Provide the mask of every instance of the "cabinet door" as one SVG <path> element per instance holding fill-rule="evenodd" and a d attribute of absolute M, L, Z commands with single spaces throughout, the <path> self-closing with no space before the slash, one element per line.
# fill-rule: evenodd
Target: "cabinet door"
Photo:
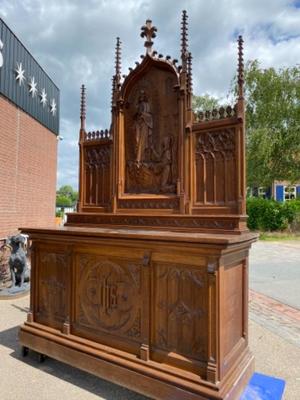
<path fill-rule="evenodd" d="M 33 277 L 32 275 L 34 298 L 34 315 L 35 321 L 46 325 L 56 329 L 62 329 L 64 323 L 69 318 L 69 302 L 70 284 L 71 262 L 71 257 L 70 253 L 66 247 L 56 243 L 50 245 L 45 243 L 34 244 L 35 250 L 34 261 L 32 267 Z"/>
<path fill-rule="evenodd" d="M 143 300 L 149 296 L 149 279 L 146 269 L 143 265 L 144 252 L 141 250 L 116 246 L 104 246 L 98 245 L 89 250 L 82 249 L 75 254 L 75 284 L 74 299 L 75 307 L 73 320 L 71 327 L 73 334 L 83 337 L 127 351 L 138 354 L 141 344 L 145 342 L 148 335 L 148 330 L 144 322 L 148 319 L 149 313 L 147 303 Z"/>
<path fill-rule="evenodd" d="M 152 317 L 153 322 L 151 344 L 151 359 L 188 370 L 198 374 L 205 373 L 204 369 L 207 359 L 207 341 L 208 333 L 207 292 L 208 288 L 206 267 L 199 264 L 199 259 L 189 256 L 187 251 L 186 256 L 181 256 L 180 262 L 173 256 L 174 262 L 171 255 L 162 258 L 158 255 L 152 265 L 153 286 Z"/>

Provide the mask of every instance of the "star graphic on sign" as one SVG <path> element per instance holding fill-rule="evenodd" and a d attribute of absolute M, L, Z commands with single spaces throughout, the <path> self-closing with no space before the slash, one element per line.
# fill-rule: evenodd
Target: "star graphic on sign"
<path fill-rule="evenodd" d="M 37 92 L 37 82 L 35 82 L 35 78 L 33 77 L 32 77 L 28 85 L 30 89 L 29 88 L 29 93 L 30 93 L 32 98 L 35 97 L 35 96 Z"/>
<path fill-rule="evenodd" d="M 23 70 L 22 63 L 17 63 L 17 68 L 15 69 L 16 75 L 16 79 L 19 83 L 19 86 L 21 86 L 23 82 L 24 80 L 25 82 L 25 70 Z"/>
<path fill-rule="evenodd" d="M 41 99 L 40 102 L 42 103 L 43 107 L 46 105 L 47 101 L 47 94 L 44 88 L 43 88 L 41 93 L 40 95 Z"/>
<path fill-rule="evenodd" d="M 52 99 L 50 106 L 50 111 L 53 116 L 55 116 L 57 110 L 57 106 L 55 100 L 56 99 Z"/>

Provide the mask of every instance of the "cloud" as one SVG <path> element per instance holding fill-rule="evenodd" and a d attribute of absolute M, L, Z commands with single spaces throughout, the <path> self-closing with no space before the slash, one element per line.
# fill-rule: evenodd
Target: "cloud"
<path fill-rule="evenodd" d="M 300 13 L 299 2 L 288 0 L 253 0 L 247 2 L 243 0 L 212 0 L 208 3 L 197 0 L 128 0 L 121 2 L 117 0 L 23 0 L 0 0 L 0 15 L 45 69 L 61 90 L 61 123 L 60 133 L 65 139 L 59 142 L 58 185 L 71 184 L 76 188 L 78 173 L 79 93 L 82 82 L 87 85 L 87 126 L 89 130 L 107 128 L 110 124 L 111 79 L 113 73 L 115 38 L 120 35 L 122 42 L 122 69 L 125 74 L 144 51 L 143 42 L 139 35 L 141 25 L 150 17 L 159 30 L 154 47 L 161 53 L 168 54 L 177 59 L 180 55 L 180 27 L 181 9 L 187 9 L 189 16 L 189 42 L 193 57 L 193 70 L 194 90 L 196 94 L 209 93 L 224 98 L 228 91 L 231 80 L 236 70 L 236 38 L 239 33 L 243 34 L 245 42 L 245 60 L 257 58 L 264 67 L 279 67 L 295 65 L 300 58 Z"/>

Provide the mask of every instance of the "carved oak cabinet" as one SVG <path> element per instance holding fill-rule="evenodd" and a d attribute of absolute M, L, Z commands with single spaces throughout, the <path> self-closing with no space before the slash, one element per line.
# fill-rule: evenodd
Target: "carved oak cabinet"
<path fill-rule="evenodd" d="M 184 10 L 182 17 L 181 42 L 181 67 L 168 56 L 164 58 L 152 50 L 156 29 L 148 19 L 142 29 L 146 50 L 141 62 L 122 80 L 120 71 L 121 55 L 119 38 L 116 47 L 116 70 L 113 80 L 111 129 L 106 131 L 86 132 L 85 88 L 82 87 L 80 136 L 79 140 L 80 162 L 79 172 L 80 192 L 78 212 L 70 214 L 64 227 L 59 229 L 22 228 L 32 240 L 32 280 L 30 309 L 27 320 L 21 328 L 19 336 L 22 345 L 72 365 L 156 399 L 200 400 L 205 399 L 238 399 L 253 371 L 253 358 L 248 347 L 248 254 L 251 243 L 257 238 L 246 229 L 245 200 L 244 112 L 242 39 L 239 38 L 238 97 L 236 106 L 194 114 L 191 109 L 192 89 L 191 55 L 187 42 L 187 15 Z"/>

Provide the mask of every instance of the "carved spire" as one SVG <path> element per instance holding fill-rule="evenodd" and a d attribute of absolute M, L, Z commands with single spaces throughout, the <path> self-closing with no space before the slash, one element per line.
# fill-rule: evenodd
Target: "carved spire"
<path fill-rule="evenodd" d="M 80 114 L 81 126 L 80 128 L 81 130 L 85 130 L 86 116 L 86 91 L 85 86 L 86 85 L 82 84 L 81 89 L 81 95 L 80 110 Z"/>
<path fill-rule="evenodd" d="M 191 52 L 188 53 L 187 64 L 187 88 L 189 93 L 192 93 L 192 56 Z"/>
<path fill-rule="evenodd" d="M 182 65 L 183 71 L 186 71 L 188 54 L 188 18 L 186 10 L 182 10 L 181 33 L 181 51 Z"/>
<path fill-rule="evenodd" d="M 115 85 L 116 83 L 116 89 L 119 89 L 119 87 L 121 79 L 121 42 L 119 37 L 117 37 L 117 39 L 115 51 L 115 74 L 116 80 Z"/>
<path fill-rule="evenodd" d="M 115 101 L 116 87 L 116 79 L 115 74 L 112 78 L 112 91 L 111 106 L 113 109 Z"/>
<path fill-rule="evenodd" d="M 151 55 L 152 51 L 152 47 L 153 43 L 152 39 L 156 37 L 157 28 L 154 26 L 152 26 L 152 21 L 148 19 L 145 25 L 141 27 L 141 35 L 142 39 L 144 36 L 146 39 L 144 45 L 146 48 L 146 53 L 150 55 Z"/>
<path fill-rule="evenodd" d="M 244 99 L 244 68 L 243 49 L 243 44 L 244 42 L 242 37 L 241 34 L 238 38 L 238 98 L 240 99 Z"/>
<path fill-rule="evenodd" d="M 117 98 L 117 93 L 120 88 L 121 84 L 121 42 L 119 37 L 116 38 L 115 57 L 115 73 L 112 78 L 112 97 L 111 104 L 112 110 L 116 104 Z"/>

